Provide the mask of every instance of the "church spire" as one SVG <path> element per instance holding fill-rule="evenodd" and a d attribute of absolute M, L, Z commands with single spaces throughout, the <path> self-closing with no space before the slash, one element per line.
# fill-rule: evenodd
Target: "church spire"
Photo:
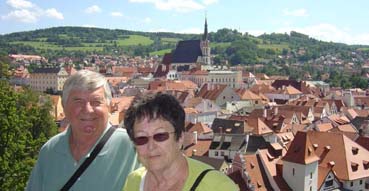
<path fill-rule="evenodd" d="M 208 40 L 208 33 L 207 22 L 207 18 L 205 15 L 205 23 L 204 28 L 204 32 L 202 40 L 204 41 Z"/>

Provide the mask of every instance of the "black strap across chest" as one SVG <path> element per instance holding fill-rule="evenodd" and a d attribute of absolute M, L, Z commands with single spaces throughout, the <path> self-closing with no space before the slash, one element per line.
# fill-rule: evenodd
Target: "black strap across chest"
<path fill-rule="evenodd" d="M 88 158 L 85 159 L 85 160 L 74 173 L 61 189 L 61 191 L 68 191 L 82 174 L 93 161 L 98 154 L 104 146 L 107 141 L 111 136 L 116 129 L 115 127 L 111 127 L 104 135 L 100 140 L 98 144 L 95 147 Z"/>
<path fill-rule="evenodd" d="M 216 169 L 207 169 L 203 171 L 202 171 L 197 178 L 194 183 L 190 190 L 191 191 L 195 191 L 198 186 L 205 175 L 210 171 L 214 170 Z"/>

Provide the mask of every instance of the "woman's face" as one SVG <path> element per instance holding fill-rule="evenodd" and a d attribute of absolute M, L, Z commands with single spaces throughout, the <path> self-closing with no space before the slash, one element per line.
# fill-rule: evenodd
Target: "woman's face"
<path fill-rule="evenodd" d="M 147 143 L 142 145 L 135 145 L 140 162 L 150 171 L 162 170 L 169 169 L 171 165 L 175 163 L 182 154 L 180 150 L 183 142 L 183 136 L 176 142 L 174 130 L 175 130 L 171 123 L 161 118 L 150 120 L 146 117 L 141 120 L 135 122 L 134 127 L 134 137 L 149 137 Z M 154 135 L 159 133 L 169 133 L 169 138 L 161 142 L 154 139 Z"/>

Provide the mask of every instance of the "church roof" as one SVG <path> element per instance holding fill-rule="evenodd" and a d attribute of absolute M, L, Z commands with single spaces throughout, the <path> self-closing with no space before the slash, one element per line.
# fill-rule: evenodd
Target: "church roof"
<path fill-rule="evenodd" d="M 172 63 L 196 63 L 199 56 L 202 56 L 202 51 L 200 45 L 201 40 L 187 40 L 183 41 L 179 41 L 176 48 L 173 53 L 172 59 Z"/>

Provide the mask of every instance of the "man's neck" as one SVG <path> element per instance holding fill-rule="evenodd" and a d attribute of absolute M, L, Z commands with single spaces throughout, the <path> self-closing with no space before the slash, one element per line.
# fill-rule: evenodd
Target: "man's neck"
<path fill-rule="evenodd" d="M 83 134 L 76 132 L 73 131 L 73 129 L 71 129 L 71 133 L 69 139 L 69 141 L 71 152 L 72 155 L 75 160 L 78 161 L 84 157 L 91 149 L 96 143 L 99 138 L 100 138 L 101 134 L 103 134 L 104 130 L 100 133 L 88 134 Z"/>

